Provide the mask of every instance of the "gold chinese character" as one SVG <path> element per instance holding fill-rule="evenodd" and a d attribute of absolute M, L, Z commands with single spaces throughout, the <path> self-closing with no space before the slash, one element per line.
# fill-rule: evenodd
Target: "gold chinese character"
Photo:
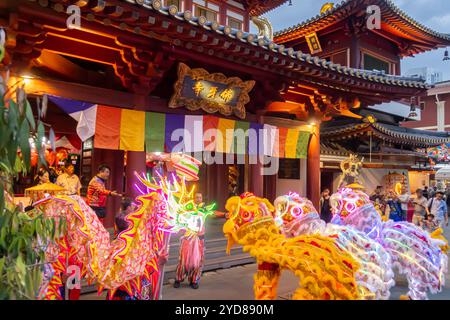
<path fill-rule="evenodd" d="M 193 89 L 197 97 L 199 96 L 204 89 L 204 84 L 203 86 L 202 82 L 198 81 L 194 84 Z"/>
<path fill-rule="evenodd" d="M 208 99 L 214 99 L 217 93 L 218 87 L 211 87 L 207 96 Z"/>
<path fill-rule="evenodd" d="M 228 88 L 228 89 L 223 90 L 220 96 L 225 102 L 226 103 L 227 103 L 233 99 L 234 93 L 232 89 Z"/>

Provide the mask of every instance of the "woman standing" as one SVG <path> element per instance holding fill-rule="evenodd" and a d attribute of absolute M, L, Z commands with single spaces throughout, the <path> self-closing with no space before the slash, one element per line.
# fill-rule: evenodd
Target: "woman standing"
<path fill-rule="evenodd" d="M 321 219 L 328 223 L 331 221 L 332 216 L 330 202 L 330 190 L 327 188 L 323 190 L 322 195 L 320 201 L 320 215 Z"/>
<path fill-rule="evenodd" d="M 390 219 L 396 222 L 405 220 L 401 206 L 401 204 L 397 196 L 393 191 L 389 193 L 386 203 L 386 214 L 389 218 Z"/>

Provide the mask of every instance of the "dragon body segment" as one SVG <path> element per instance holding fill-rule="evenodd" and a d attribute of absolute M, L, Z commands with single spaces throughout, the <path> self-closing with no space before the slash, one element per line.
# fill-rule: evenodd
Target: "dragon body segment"
<path fill-rule="evenodd" d="M 213 206 L 197 207 L 193 201 L 193 189 L 187 190 L 184 180 L 171 183 L 165 178 L 158 183 L 151 182 L 142 177 L 138 176 L 146 188 L 137 199 L 139 208 L 125 217 L 129 227 L 121 232 L 112 242 L 108 232 L 97 217 L 94 211 L 78 196 L 56 196 L 45 198 L 35 204 L 36 210 L 42 210 L 47 216 L 66 219 L 66 229 L 57 242 L 49 247 L 47 251 L 48 261 L 52 262 L 53 276 L 48 282 L 47 288 L 42 288 L 40 292 L 45 292 L 44 299 L 62 299 L 59 288 L 62 286 L 61 275 L 66 273 L 67 266 L 74 265 L 80 268 L 81 277 L 86 277 L 89 283 L 96 283 L 100 292 L 104 289 L 110 289 L 109 294 L 113 295 L 118 288 L 125 289 L 130 296 L 145 297 L 144 288 L 151 284 L 151 293 L 159 293 L 158 283 L 157 279 L 159 275 L 158 256 L 167 242 L 168 234 L 181 231 L 185 231 L 188 235 L 197 232 L 197 226 L 204 223 L 205 219 L 213 213 Z"/>

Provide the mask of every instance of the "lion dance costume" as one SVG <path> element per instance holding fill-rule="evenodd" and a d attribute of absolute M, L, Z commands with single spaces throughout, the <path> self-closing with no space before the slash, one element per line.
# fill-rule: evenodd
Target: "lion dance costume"
<path fill-rule="evenodd" d="M 378 243 L 385 249 L 391 258 L 393 267 L 398 269 L 399 273 L 406 275 L 409 287 L 408 298 L 416 300 L 427 299 L 427 292 L 436 293 L 442 290 L 447 270 L 447 256 L 445 252 L 447 244 L 444 238 L 439 236 L 439 232 L 432 235 L 409 222 L 395 222 L 391 220 L 384 223 L 367 195 L 361 191 L 344 188 L 333 194 L 330 201 L 334 215 L 331 223 L 343 226 L 352 227 Z"/>
<path fill-rule="evenodd" d="M 290 193 L 287 195 L 281 196 L 276 199 L 274 203 L 275 207 L 275 220 L 287 237 L 293 237 L 301 235 L 310 235 L 319 234 L 328 238 L 335 240 L 337 244 L 351 255 L 354 259 L 360 263 L 360 267 L 355 275 L 361 299 L 374 299 L 378 300 L 383 299 L 388 299 L 390 295 L 390 289 L 395 283 L 393 279 L 393 275 L 390 257 L 386 250 L 379 244 L 361 232 L 349 226 L 341 226 L 328 223 L 328 224 L 323 221 L 311 202 L 295 193 Z"/>
<path fill-rule="evenodd" d="M 224 232 L 228 240 L 228 252 L 235 241 L 244 246 L 244 250 L 256 258 L 258 265 L 258 270 L 254 278 L 254 290 L 256 299 L 275 299 L 278 282 L 282 270 L 291 270 L 299 279 L 299 287 L 293 295 L 293 299 L 359 299 L 359 292 L 355 278 L 360 265 L 351 255 L 342 249 L 334 239 L 317 234 L 311 235 L 302 235 L 290 238 L 286 237 L 277 226 L 273 217 L 274 207 L 267 199 L 260 198 L 251 193 L 245 193 L 240 196 L 231 197 L 226 204 L 226 209 L 229 213 L 229 218 L 224 226 Z"/>

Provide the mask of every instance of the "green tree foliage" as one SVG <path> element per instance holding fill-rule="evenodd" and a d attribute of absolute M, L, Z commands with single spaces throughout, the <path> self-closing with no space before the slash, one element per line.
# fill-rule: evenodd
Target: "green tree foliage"
<path fill-rule="evenodd" d="M 41 144 L 45 133 L 44 125 L 40 120 L 40 114 L 36 121 L 24 90 L 18 82 L 10 88 L 6 88 L 7 79 L 0 78 L 0 93 L 2 97 L 0 101 L 0 299 L 36 299 L 43 279 L 43 267 L 46 263 L 45 250 L 50 241 L 54 238 L 58 230 L 55 230 L 55 223 L 52 219 L 46 218 L 39 212 L 35 210 L 24 212 L 12 202 L 12 184 L 19 174 L 27 174 L 30 170 L 30 161 L 31 155 L 30 144 L 33 140 L 38 150 L 40 164 L 45 165 L 45 151 Z M 42 109 L 38 105 L 39 115 Z M 12 90 L 16 95 L 11 95 Z M 5 98 L 11 96 L 15 98 Z"/>

